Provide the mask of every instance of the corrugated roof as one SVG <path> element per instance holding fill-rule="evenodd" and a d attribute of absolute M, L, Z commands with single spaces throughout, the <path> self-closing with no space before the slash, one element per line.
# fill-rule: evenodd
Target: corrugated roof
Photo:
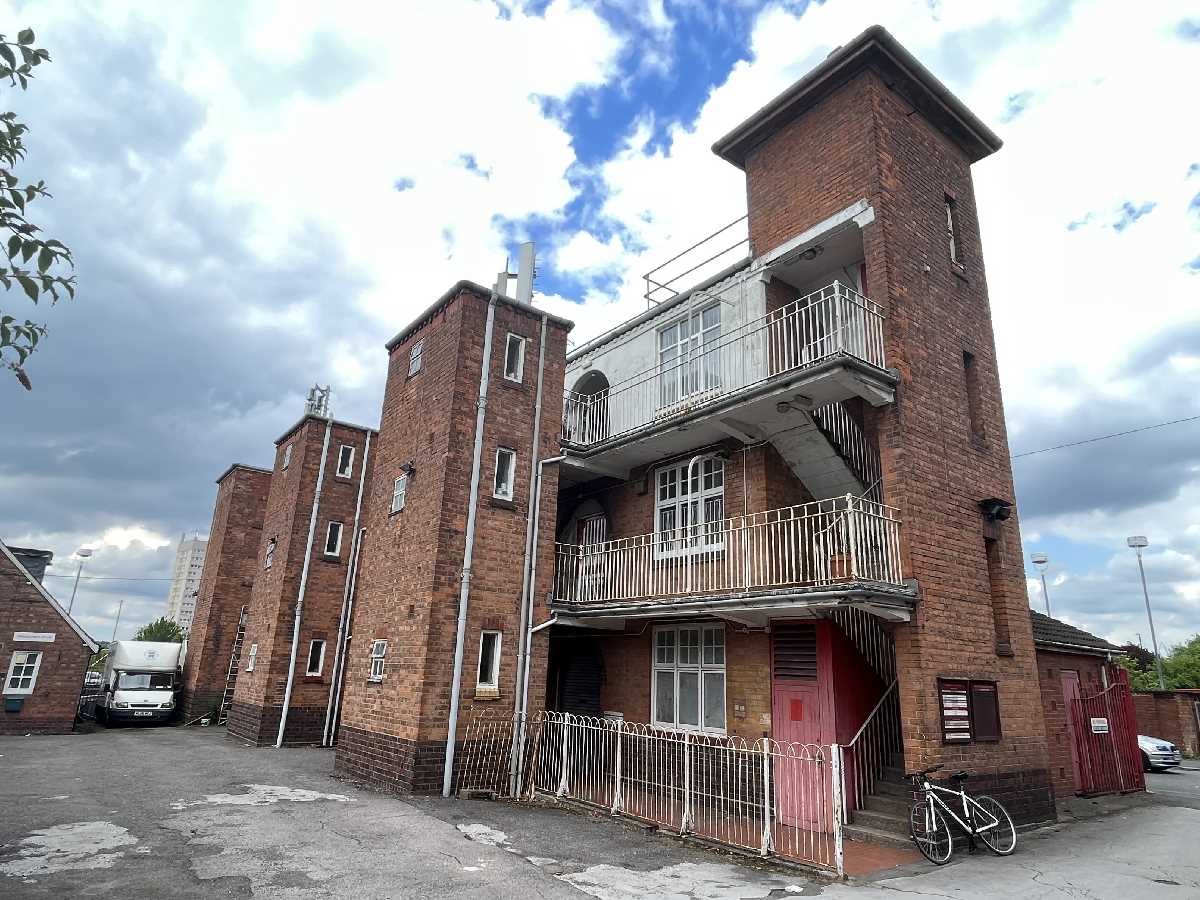
<path fill-rule="evenodd" d="M 1096 636 L 1064 622 L 1030 609 L 1035 644 L 1049 645 L 1102 652 L 1122 652 L 1120 648 Z"/>

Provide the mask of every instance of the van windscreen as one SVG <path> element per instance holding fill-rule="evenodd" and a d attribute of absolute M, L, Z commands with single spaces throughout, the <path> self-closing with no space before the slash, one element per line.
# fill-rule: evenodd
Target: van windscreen
<path fill-rule="evenodd" d="M 120 672 L 117 686 L 117 690 L 168 690 L 173 688 L 173 673 Z"/>

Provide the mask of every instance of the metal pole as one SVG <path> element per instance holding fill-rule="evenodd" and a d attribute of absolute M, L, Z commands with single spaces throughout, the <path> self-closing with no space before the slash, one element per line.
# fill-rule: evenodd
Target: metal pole
<path fill-rule="evenodd" d="M 1046 612 L 1047 616 L 1052 616 L 1051 609 L 1045 578 L 1044 569 L 1040 571 L 1041 584 L 1042 582 L 1043 595 L 1046 605 Z"/>
<path fill-rule="evenodd" d="M 1161 691 L 1166 691 L 1165 681 L 1162 668 L 1161 659 L 1158 648 L 1147 587 L 1140 547 L 1135 547 L 1149 624 L 1158 680 Z"/>
<path fill-rule="evenodd" d="M 123 596 L 120 601 L 117 615 L 114 624 L 112 641 L 116 642 L 117 629 L 123 608 L 124 598 Z"/>
<path fill-rule="evenodd" d="M 83 562 L 82 558 L 78 565 L 77 572 L 72 591 L 71 597 L 68 608 L 68 615 L 71 614 L 80 578 Z"/>

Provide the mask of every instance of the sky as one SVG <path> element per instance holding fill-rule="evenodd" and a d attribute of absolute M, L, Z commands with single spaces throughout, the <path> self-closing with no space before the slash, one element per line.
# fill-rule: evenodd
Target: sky
<path fill-rule="evenodd" d="M 30 26 L 52 57 L 25 94 L 9 87 L 4 98 L 30 128 L 21 177 L 45 180 L 54 197 L 34 204 L 35 220 L 75 251 L 78 298 L 41 312 L 51 334 L 29 366 L 34 392 L 0 379 L 0 535 L 9 543 L 53 549 L 50 589 L 68 599 L 76 547 L 93 547 L 74 607 L 94 637 L 108 639 L 123 601 L 119 638 L 164 612 L 174 546 L 181 533 L 208 530 L 217 476 L 233 461 L 269 466 L 274 442 L 301 413 L 309 385 L 331 383 L 336 417 L 376 425 L 386 372 L 384 342 L 461 277 L 489 285 L 522 239 L 538 241 L 537 304 L 573 320 L 578 343 L 645 309 L 641 274 L 746 211 L 743 175 L 708 149 L 718 138 L 868 25 L 882 23 L 1006 141 L 1003 150 L 973 167 L 1025 550 L 1049 554 L 1047 578 L 1053 614 L 1113 640 L 1150 642 L 1130 533 L 1149 536 L 1145 561 L 1161 644 L 1180 642 L 1200 630 L 1200 421 L 1048 453 L 1019 454 L 1200 413 L 1200 122 L 1183 91 L 1200 64 L 1200 13 L 1188 2 L 1092 2 L 669 2 L 662 0 L 394 3 L 63 3 L 0 2 L 5 34 Z M 1028 566 L 1031 605 L 1045 609 L 1039 580 Z M 8 294 L 0 307 L 31 316 L 24 298 Z"/>

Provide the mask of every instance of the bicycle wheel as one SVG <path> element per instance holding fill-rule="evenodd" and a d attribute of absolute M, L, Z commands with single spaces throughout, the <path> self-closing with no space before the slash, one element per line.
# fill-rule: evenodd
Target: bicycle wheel
<path fill-rule="evenodd" d="M 1010 855 L 1016 848 L 1016 831 L 1011 819 L 1005 808 L 995 799 L 986 794 L 972 798 L 974 804 L 988 817 L 994 817 L 997 821 L 996 826 L 980 832 L 977 835 L 990 850 L 998 855 Z M 972 809 L 972 817 L 977 816 L 977 810 Z M 981 823 L 976 822 L 976 828 Z"/>
<path fill-rule="evenodd" d="M 931 808 L 927 802 L 919 801 L 913 804 L 910 813 L 910 833 L 918 848 L 925 857 L 937 865 L 942 865 L 948 862 L 953 852 L 953 842 L 949 827 L 944 817 L 937 814 L 936 808 Z"/>

